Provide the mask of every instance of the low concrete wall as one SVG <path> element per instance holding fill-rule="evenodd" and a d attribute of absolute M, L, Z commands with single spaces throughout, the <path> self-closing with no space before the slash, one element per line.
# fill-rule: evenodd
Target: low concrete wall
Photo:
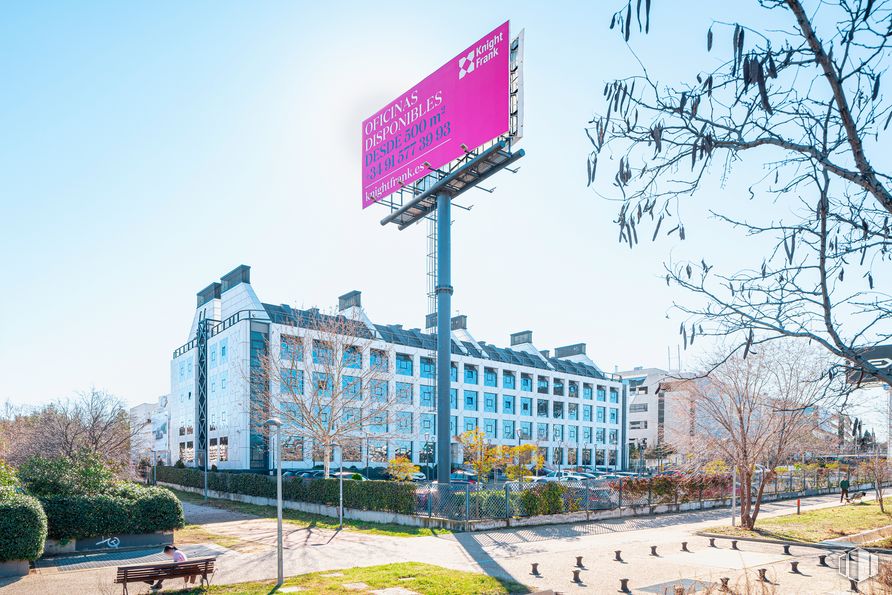
<path fill-rule="evenodd" d="M 446 519 L 433 518 L 395 513 L 344 508 L 344 518 L 347 519 L 386 524 L 389 523 L 409 526 L 431 528 L 445 528 L 453 530 L 464 530 L 465 523 L 461 521 L 454 521 Z M 338 507 L 321 504 L 298 501 L 283 500 L 283 508 L 314 514 L 336 518 L 338 517 Z M 258 505 L 276 507 L 276 499 L 209 490 L 208 495 L 213 498 L 229 500 Z M 201 495 L 205 492 L 201 489 L 188 487 L 158 481 L 158 485 Z"/>
<path fill-rule="evenodd" d="M 60 540 L 46 539 L 44 550 L 44 556 L 50 556 L 77 553 L 85 553 L 128 550 L 163 546 L 173 544 L 173 531 L 160 531 L 151 533 L 122 535 Z"/>
<path fill-rule="evenodd" d="M 824 541 L 826 543 L 860 545 L 877 541 L 892 536 L 892 524 L 887 526 L 874 529 L 855 534 L 832 539 Z"/>
<path fill-rule="evenodd" d="M 0 562 L 0 578 L 25 576 L 29 574 L 30 565 L 28 560 L 12 560 L 10 561 Z"/>

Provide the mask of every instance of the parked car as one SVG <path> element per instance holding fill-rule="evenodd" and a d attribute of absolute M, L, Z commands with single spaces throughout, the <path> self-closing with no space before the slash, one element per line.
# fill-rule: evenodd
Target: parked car
<path fill-rule="evenodd" d="M 450 479 L 451 483 L 463 483 L 476 484 L 478 480 L 477 476 L 475 473 L 462 470 L 456 470 L 450 475 Z"/>
<path fill-rule="evenodd" d="M 428 480 L 427 479 L 427 477 L 424 473 L 420 472 L 414 472 L 416 473 L 412 473 L 411 480 L 415 482 L 419 482 Z"/>
<path fill-rule="evenodd" d="M 320 469 L 314 469 L 310 470 L 299 472 L 299 477 L 311 479 L 320 478 L 324 478 L 324 470 Z"/>
<path fill-rule="evenodd" d="M 531 480 L 534 482 L 544 482 L 567 481 L 571 479 L 578 480 L 582 480 L 587 479 L 583 476 L 569 471 L 555 471 L 549 471 L 546 475 L 540 477 L 536 477 Z"/>
<path fill-rule="evenodd" d="M 368 478 L 359 473 L 350 471 L 344 471 L 342 472 L 338 472 L 330 473 L 330 476 L 335 479 L 341 478 L 341 477 L 345 480 L 349 480 L 368 481 Z"/>

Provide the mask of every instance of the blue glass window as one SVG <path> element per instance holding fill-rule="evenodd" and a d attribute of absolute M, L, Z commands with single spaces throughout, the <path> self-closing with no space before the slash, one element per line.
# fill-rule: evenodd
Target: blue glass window
<path fill-rule="evenodd" d="M 383 380 L 370 380 L 370 392 L 372 400 L 380 402 L 386 401 L 388 397 L 388 382 Z"/>
<path fill-rule="evenodd" d="M 593 396 L 593 386 L 587 383 L 583 385 L 583 398 L 587 400 L 592 400 Z"/>
<path fill-rule="evenodd" d="M 548 394 L 549 388 L 549 378 L 542 376 L 537 376 L 537 392 L 541 394 Z"/>
<path fill-rule="evenodd" d="M 564 415 L 564 406 L 563 402 L 558 401 L 554 401 L 552 405 L 553 414 L 552 416 L 556 419 L 563 419 Z"/>
<path fill-rule="evenodd" d="M 503 381 L 503 387 L 509 389 L 515 389 L 515 376 L 514 372 L 508 371 L 503 371 L 502 375 Z"/>
<path fill-rule="evenodd" d="M 559 424 L 554 424 L 553 427 L 552 441 L 559 441 L 563 440 L 563 425 Z"/>
<path fill-rule="evenodd" d="M 426 385 L 422 385 L 419 387 L 420 397 L 420 405 L 423 407 L 434 407 L 434 394 L 435 390 L 433 386 Z"/>
<path fill-rule="evenodd" d="M 478 411 L 478 395 L 477 391 L 464 390 L 464 409 L 471 411 Z"/>
<path fill-rule="evenodd" d="M 497 420 L 490 418 L 485 418 L 483 423 L 485 436 L 490 439 L 497 439 L 498 434 L 497 425 Z"/>
<path fill-rule="evenodd" d="M 515 414 L 515 396 L 503 395 L 503 403 L 502 410 L 503 414 Z"/>
<path fill-rule="evenodd" d="M 497 373 L 495 369 L 489 368 L 484 368 L 484 385 L 488 387 L 498 387 L 497 378 Z"/>
<path fill-rule="evenodd" d="M 549 417 L 549 402 L 545 399 L 537 399 L 537 417 Z"/>
<path fill-rule="evenodd" d="M 606 391 L 604 387 L 602 386 L 598 386 L 597 389 L 597 401 L 601 401 L 602 402 L 606 401 Z"/>
<path fill-rule="evenodd" d="M 450 405 L 451 409 L 456 409 L 458 408 L 457 401 L 457 389 L 452 388 L 451 390 L 450 388 Z"/>
<path fill-rule="evenodd" d="M 345 346 L 343 356 L 344 365 L 349 368 L 354 368 L 358 369 L 362 367 L 362 353 L 359 347 L 353 346 Z"/>
<path fill-rule="evenodd" d="M 372 415 L 369 420 L 369 428 L 372 433 L 386 433 L 388 429 L 387 424 L 387 415 L 383 412 Z"/>
<path fill-rule="evenodd" d="M 411 412 L 405 412 L 401 411 L 396 413 L 396 422 L 397 432 L 401 434 L 409 434 L 413 433 L 413 417 Z"/>
<path fill-rule="evenodd" d="M 597 407 L 596 410 L 596 421 L 601 423 L 605 422 L 605 417 L 606 413 L 604 407 Z"/>
<path fill-rule="evenodd" d="M 436 372 L 435 367 L 435 363 L 434 359 L 425 357 L 420 357 L 420 374 L 421 378 L 430 379 L 434 379 Z"/>
<path fill-rule="evenodd" d="M 532 398 L 521 397 L 520 401 L 521 405 L 520 410 L 520 414 L 526 416 L 532 416 Z"/>
<path fill-rule="evenodd" d="M 359 397 L 361 394 L 361 378 L 358 377 L 346 375 L 342 377 L 342 390 L 344 395 L 351 398 Z"/>
<path fill-rule="evenodd" d="M 583 408 L 583 421 L 592 421 L 592 406 L 590 405 L 584 405 Z"/>
<path fill-rule="evenodd" d="M 605 443 L 605 429 L 603 428 L 597 428 L 596 431 L 596 443 L 602 444 Z"/>
<path fill-rule="evenodd" d="M 521 391 L 532 392 L 533 389 L 532 378 L 529 374 L 521 374 Z"/>
<path fill-rule="evenodd" d="M 395 384 L 395 396 L 398 403 L 413 405 L 413 383 L 397 382 Z"/>
<path fill-rule="evenodd" d="M 464 382 L 467 384 L 478 384 L 478 372 L 476 366 L 465 364 L 464 367 Z"/>
<path fill-rule="evenodd" d="M 614 429 L 610 429 L 608 433 L 608 443 L 614 445 L 618 443 L 618 430 Z"/>
<path fill-rule="evenodd" d="M 549 423 L 537 423 L 537 440 L 548 440 L 548 433 Z"/>
<path fill-rule="evenodd" d="M 564 396 L 564 380 L 556 377 L 553 381 L 553 394 L 559 396 Z"/>
<path fill-rule="evenodd" d="M 322 365 L 327 365 L 332 363 L 332 350 L 330 345 L 324 342 L 314 340 L 313 345 L 313 359 L 314 363 Z"/>
<path fill-rule="evenodd" d="M 457 365 L 453 362 L 452 364 L 451 362 L 450 373 L 450 378 L 451 382 L 457 382 L 458 380 L 458 370 Z"/>
<path fill-rule="evenodd" d="M 609 413 L 609 423 L 614 424 L 618 423 L 618 409 L 614 408 L 610 408 Z"/>
<path fill-rule="evenodd" d="M 331 397 L 333 389 L 330 375 L 325 373 L 313 372 L 313 381 L 316 394 L 318 394 L 327 397 Z"/>
<path fill-rule="evenodd" d="M 454 436 L 458 434 L 457 430 L 458 424 L 458 420 L 457 416 L 450 416 L 450 435 Z"/>
<path fill-rule="evenodd" d="M 282 370 L 281 392 L 291 392 L 291 393 L 302 395 L 304 390 L 303 381 L 303 370 L 287 369 Z"/>
<path fill-rule="evenodd" d="M 610 402 L 613 403 L 618 403 L 618 391 L 615 387 L 611 387 L 610 392 Z"/>
<path fill-rule="evenodd" d="M 592 441 L 592 428 L 590 427 L 583 427 L 583 442 L 586 443 L 591 443 Z"/>
<path fill-rule="evenodd" d="M 379 350 L 370 350 L 370 365 L 371 367 L 381 371 L 387 371 L 389 367 L 387 353 Z"/>
<path fill-rule="evenodd" d="M 484 412 L 495 413 L 497 412 L 498 395 L 495 393 L 484 393 Z"/>
<path fill-rule="evenodd" d="M 574 403 L 569 403 L 567 408 L 568 410 L 568 419 L 573 420 L 578 420 L 578 404 Z"/>
<path fill-rule="evenodd" d="M 510 420 L 504 420 L 503 423 L 503 434 L 502 432 L 503 439 L 515 439 L 516 437 L 515 422 Z"/>
<path fill-rule="evenodd" d="M 571 397 L 577 398 L 579 393 L 578 389 L 579 387 L 578 382 L 574 381 L 569 381 L 568 386 L 568 395 Z"/>
<path fill-rule="evenodd" d="M 406 354 L 396 353 L 396 373 L 400 375 L 411 376 L 413 375 L 413 360 L 412 356 Z"/>
<path fill-rule="evenodd" d="M 435 414 L 431 414 L 421 413 L 420 416 L 420 429 L 422 434 L 427 433 L 432 435 L 436 434 L 436 418 Z"/>
<path fill-rule="evenodd" d="M 478 428 L 478 422 L 477 418 L 464 417 L 464 431 L 472 431 Z"/>
<path fill-rule="evenodd" d="M 520 427 L 522 434 L 522 439 L 526 439 L 528 440 L 532 438 L 532 422 L 526 421 L 520 423 Z"/>
<path fill-rule="evenodd" d="M 573 442 L 577 442 L 578 438 L 578 426 L 569 425 L 567 426 L 568 434 L 568 441 Z"/>

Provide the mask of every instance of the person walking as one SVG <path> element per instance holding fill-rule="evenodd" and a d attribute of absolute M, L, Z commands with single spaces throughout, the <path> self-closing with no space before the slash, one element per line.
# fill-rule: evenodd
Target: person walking
<path fill-rule="evenodd" d="M 849 498 L 849 487 L 850 485 L 847 476 L 840 481 L 839 485 L 841 492 L 840 503 Z"/>

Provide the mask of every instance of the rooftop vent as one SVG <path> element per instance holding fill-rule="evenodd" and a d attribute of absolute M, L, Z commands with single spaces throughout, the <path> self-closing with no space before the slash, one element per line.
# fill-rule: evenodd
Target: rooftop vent
<path fill-rule="evenodd" d="M 540 350 L 540 354 L 545 358 L 547 359 L 550 358 L 550 350 Z"/>
<path fill-rule="evenodd" d="M 555 348 L 555 357 L 560 358 L 578 355 L 584 355 L 586 351 L 586 343 L 578 343 L 576 344 Z"/>
<path fill-rule="evenodd" d="M 339 311 L 342 311 L 352 307 L 361 307 L 361 292 L 357 290 L 353 290 L 343 295 L 339 296 Z"/>
<path fill-rule="evenodd" d="M 214 282 L 209 285 L 197 293 L 197 307 L 200 307 L 214 299 L 219 299 L 221 296 L 221 284 L 218 282 Z"/>
<path fill-rule="evenodd" d="M 467 329 L 467 315 L 460 315 L 451 318 L 451 330 Z"/>
<path fill-rule="evenodd" d="M 528 330 L 511 334 L 510 338 L 510 342 L 511 346 L 514 346 L 527 343 L 532 343 L 532 331 Z"/>

